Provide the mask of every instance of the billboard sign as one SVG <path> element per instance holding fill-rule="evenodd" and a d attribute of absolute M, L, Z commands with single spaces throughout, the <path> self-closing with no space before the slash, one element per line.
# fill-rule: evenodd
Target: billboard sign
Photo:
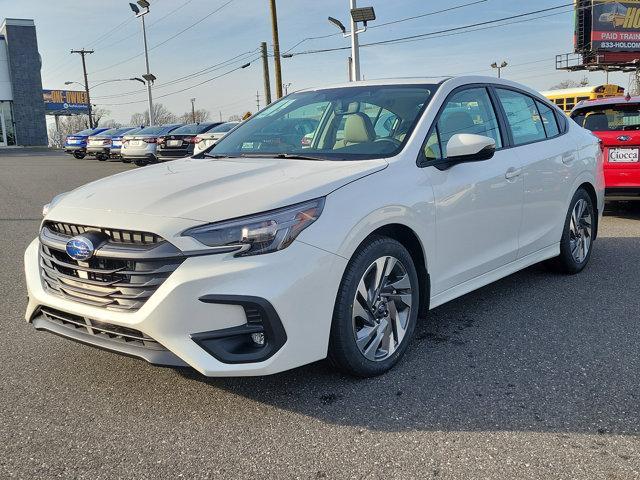
<path fill-rule="evenodd" d="M 591 38 L 591 50 L 595 51 L 610 52 L 640 52 L 640 0 L 593 0 L 592 7 Z"/>
<path fill-rule="evenodd" d="M 88 114 L 87 101 L 87 97 L 86 92 L 82 91 L 62 90 L 43 90 L 43 95 L 45 106 L 46 114 L 51 115 L 63 115 Z"/>

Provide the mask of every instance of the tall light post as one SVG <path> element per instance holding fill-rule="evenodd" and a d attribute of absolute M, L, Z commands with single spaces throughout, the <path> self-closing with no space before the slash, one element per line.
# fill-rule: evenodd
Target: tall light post
<path fill-rule="evenodd" d="M 346 27 L 337 19 L 333 17 L 328 17 L 329 21 L 340 29 L 344 37 L 351 37 L 351 56 L 349 64 L 350 81 L 359 81 L 361 78 L 360 71 L 359 48 L 358 35 L 366 31 L 367 27 L 367 22 L 372 21 L 376 19 L 375 12 L 373 7 L 364 7 L 358 8 L 356 5 L 356 0 L 350 0 L 350 32 L 346 33 Z M 363 27 L 358 30 L 357 23 L 363 23 Z"/>
<path fill-rule="evenodd" d="M 142 76 L 146 81 L 148 97 L 149 121 L 149 125 L 154 125 L 153 105 L 151 87 L 156 78 L 153 74 L 150 73 L 147 38 L 146 33 L 145 19 L 144 16 L 149 13 L 150 3 L 146 0 L 137 0 L 137 4 L 144 9 L 140 10 L 136 4 L 129 3 L 131 9 L 137 17 L 141 18 L 145 55 L 146 69 L 146 73 Z"/>
<path fill-rule="evenodd" d="M 492 63 L 491 66 L 493 69 L 497 69 L 497 74 L 498 78 L 501 78 L 501 70 L 509 65 L 508 64 L 506 61 L 502 61 L 500 65 L 496 62 Z"/>

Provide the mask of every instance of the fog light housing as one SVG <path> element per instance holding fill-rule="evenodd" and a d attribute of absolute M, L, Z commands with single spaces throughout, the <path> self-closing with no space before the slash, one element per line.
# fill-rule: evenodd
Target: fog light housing
<path fill-rule="evenodd" d="M 243 307 L 247 323 L 238 326 L 211 331 L 191 334 L 192 340 L 208 353 L 223 363 L 252 363 L 266 360 L 274 354 L 285 344 L 287 337 L 283 326 L 278 315 L 272 305 L 265 299 L 258 297 L 227 295 L 206 295 L 198 299 L 204 303 L 216 304 L 237 305 Z"/>

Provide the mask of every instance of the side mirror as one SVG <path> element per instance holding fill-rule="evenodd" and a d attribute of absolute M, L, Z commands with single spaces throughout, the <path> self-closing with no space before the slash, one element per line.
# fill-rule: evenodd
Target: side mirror
<path fill-rule="evenodd" d="M 488 160 L 494 156 L 496 147 L 495 140 L 489 137 L 475 134 L 454 134 L 447 143 L 446 149 L 447 157 L 442 159 L 431 162 L 428 164 L 436 167 L 441 170 L 447 169 L 457 164 L 462 163 Z"/>
<path fill-rule="evenodd" d="M 496 145 L 494 139 L 489 137 L 472 134 L 455 134 L 449 140 L 446 147 L 447 159 L 457 163 L 463 162 L 487 160 L 493 157 Z"/>

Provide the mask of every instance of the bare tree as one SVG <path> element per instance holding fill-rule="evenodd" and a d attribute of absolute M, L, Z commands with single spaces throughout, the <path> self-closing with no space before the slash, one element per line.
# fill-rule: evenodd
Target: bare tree
<path fill-rule="evenodd" d="M 564 80 L 553 86 L 549 88 L 552 90 L 561 89 L 574 88 L 583 87 L 589 85 L 589 81 L 587 77 L 583 77 L 580 81 L 571 80 L 571 79 Z"/>
<path fill-rule="evenodd" d="M 183 113 L 178 119 L 181 123 L 200 123 L 209 120 L 211 114 L 208 110 L 204 109 L 198 109 L 193 112 L 193 115 L 191 111 Z"/>
<path fill-rule="evenodd" d="M 67 136 L 89 128 L 88 116 L 84 115 L 71 115 L 67 116 L 61 116 L 58 122 L 59 126 L 59 131 L 54 124 L 48 129 L 49 145 L 56 147 L 61 147 L 64 143 L 66 135 Z M 100 108 L 94 108 L 93 113 L 96 126 L 113 128 L 121 125 L 113 120 L 110 120 L 104 118 L 111 113 L 108 110 Z"/>
<path fill-rule="evenodd" d="M 154 122 L 158 125 L 172 123 L 176 122 L 177 118 L 175 114 L 171 112 L 161 103 L 156 103 L 153 105 L 154 115 Z M 149 114 L 148 109 L 141 113 L 134 113 L 131 117 L 130 123 L 133 125 L 149 125 Z"/>

